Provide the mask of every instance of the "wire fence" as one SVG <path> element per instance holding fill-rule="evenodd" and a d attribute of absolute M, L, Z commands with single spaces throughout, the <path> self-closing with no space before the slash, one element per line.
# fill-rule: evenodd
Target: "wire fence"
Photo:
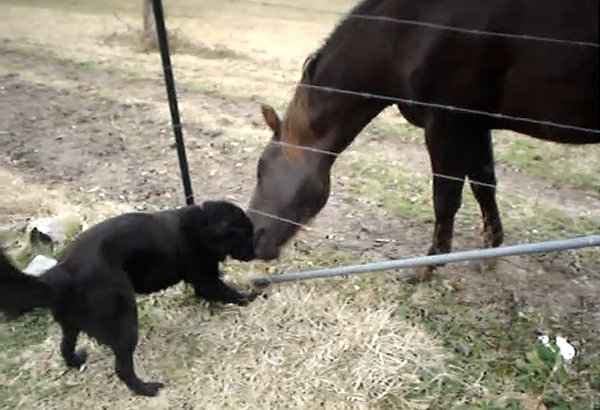
<path fill-rule="evenodd" d="M 280 8 L 323 15 L 330 15 L 352 19 L 383 22 L 422 27 L 432 29 L 441 30 L 465 34 L 531 41 L 551 43 L 561 45 L 598 48 L 600 44 L 594 42 L 584 41 L 568 40 L 524 34 L 517 34 L 498 32 L 464 28 L 408 19 L 402 19 L 376 15 L 357 14 L 352 12 L 347 13 L 334 10 L 299 6 L 292 4 L 280 3 L 276 3 L 254 0 L 227 0 L 227 3 L 243 4 L 275 8 Z"/>
<path fill-rule="evenodd" d="M 247 0 L 229 0 L 229 3 L 244 4 L 266 7 L 284 8 L 299 11 L 333 15 L 376 22 L 384 22 L 410 25 L 439 30 L 444 30 L 469 35 L 479 35 L 513 39 L 518 40 L 544 42 L 563 46 L 586 47 L 598 48 L 599 44 L 591 42 L 567 40 L 521 34 L 516 34 L 467 29 L 419 21 L 392 18 L 381 16 L 371 16 L 298 6 L 289 4 Z M 551 121 L 509 115 L 497 112 L 488 112 L 450 105 L 441 104 L 372 93 L 310 84 L 275 81 L 286 86 L 292 85 L 299 87 L 333 93 L 355 96 L 362 98 L 375 99 L 393 103 L 399 103 L 439 109 L 460 113 L 483 116 L 495 119 L 508 120 L 531 124 L 600 135 L 600 129 L 583 127 Z M 272 144 L 314 152 L 325 155 L 338 157 L 342 154 L 309 146 L 305 146 L 282 141 L 271 141 Z M 473 185 L 481 186 L 496 190 L 497 185 L 471 179 L 436 173 L 430 173 L 433 177 L 460 182 L 467 182 Z M 249 209 L 250 211 L 309 230 L 315 229 L 282 217 L 253 209 Z"/>
<path fill-rule="evenodd" d="M 382 16 L 370 16 L 280 3 L 246 0 L 228 0 L 227 3 L 243 4 L 266 7 L 286 8 L 292 10 L 332 15 L 367 21 L 373 24 L 398 24 L 421 27 L 427 29 L 447 31 L 467 36 L 480 36 L 504 38 L 513 41 L 530 41 L 543 43 L 557 47 L 557 53 L 564 47 L 575 47 L 585 49 L 593 48 L 596 53 L 600 45 L 594 42 L 543 37 L 524 34 L 493 32 L 460 27 L 455 27 L 427 22 L 390 18 Z M 281 81 L 274 81 L 283 85 L 301 87 L 331 93 L 335 93 L 369 99 L 376 99 L 392 103 L 399 103 L 445 110 L 452 112 L 483 116 L 495 119 L 507 120 L 592 134 L 600 136 L 600 130 L 571 124 L 565 124 L 554 121 L 514 116 L 498 112 L 489 112 L 427 101 L 421 101 L 393 96 L 325 86 Z M 429 176 L 459 182 L 467 182 L 471 184 L 497 190 L 499 186 L 487 182 L 430 172 Z M 343 154 L 335 152 L 281 141 L 272 141 L 269 143 L 337 157 Z M 262 214 L 273 219 L 295 225 L 309 231 L 318 231 L 319 229 L 299 223 L 295 221 L 254 209 L 248 211 Z M 190 123 L 179 123 L 178 118 L 173 125 L 174 131 L 194 125 Z M 190 189 L 186 189 L 185 202 L 193 202 L 193 196 Z M 165 74 L 173 71 L 170 60 L 165 60 Z M 182 175 L 187 174 L 187 165 L 182 170 Z M 185 187 L 191 184 L 183 182 Z M 185 158 L 185 151 L 177 151 L 182 152 Z"/>
<path fill-rule="evenodd" d="M 523 41 L 533 41 L 563 46 L 590 48 L 597 49 L 600 45 L 594 42 L 569 40 L 524 34 L 517 34 L 462 28 L 422 21 L 393 18 L 385 16 L 356 14 L 352 12 L 347 13 L 326 9 L 307 7 L 289 4 L 249 0 L 229 0 L 228 3 L 243 4 L 265 7 L 281 8 L 324 15 L 332 15 L 351 19 L 416 26 L 430 29 L 447 31 L 467 35 L 494 37 Z M 483 116 L 495 119 L 506 120 L 600 135 L 600 129 L 584 127 L 552 121 L 509 115 L 497 112 L 490 112 L 449 105 L 392 96 L 299 82 L 295 86 L 304 88 L 370 99 L 376 99 L 392 103 L 398 103 L 446 110 L 452 112 Z M 341 153 L 326 150 L 282 141 L 271 141 L 272 144 L 338 157 Z M 460 182 L 468 182 L 473 185 L 481 186 L 496 190 L 497 185 L 475 180 L 437 173 L 431 173 L 433 177 Z M 309 230 L 313 230 L 313 228 L 282 217 L 254 209 L 249 209 L 250 211 Z M 278 81 L 289 86 L 290 83 Z"/>
<path fill-rule="evenodd" d="M 347 13 L 325 9 L 320 9 L 289 4 L 249 0 L 228 0 L 229 3 L 253 5 L 257 6 L 282 8 L 299 11 L 310 12 L 317 14 L 328 14 L 351 19 L 359 19 L 374 22 L 383 22 L 421 27 L 464 34 L 491 37 L 506 38 L 518 40 L 543 42 L 565 46 L 592 48 L 599 48 L 600 44 L 592 42 L 568 40 L 524 34 L 517 34 L 470 29 L 414 20 L 393 18 L 385 16 L 357 14 L 351 12 Z M 450 105 L 386 95 L 320 85 L 308 84 L 299 82 L 295 85 L 300 87 L 328 92 L 355 96 L 370 99 L 377 99 L 382 101 L 440 109 L 460 113 L 483 116 L 496 119 L 509 120 L 532 124 L 571 130 L 600 135 L 600 129 L 583 127 L 547 120 L 543 120 L 505 114 L 497 112 L 491 112 Z"/>

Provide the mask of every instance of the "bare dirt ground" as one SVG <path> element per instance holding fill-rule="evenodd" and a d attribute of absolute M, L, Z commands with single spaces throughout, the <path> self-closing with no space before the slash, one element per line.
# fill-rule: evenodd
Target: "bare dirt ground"
<path fill-rule="evenodd" d="M 501 371 L 491 381 L 447 364 L 456 354 L 484 362 L 488 351 L 508 346 L 478 346 L 490 314 L 504 327 L 522 328 L 512 322 L 526 316 L 529 326 L 518 337 L 536 340 L 534 330 L 562 332 L 576 343 L 586 365 L 576 389 L 585 389 L 581 397 L 559 384 L 552 393 L 585 401 L 595 391 L 590 369 L 600 369 L 597 347 L 600 342 L 600 281 L 598 252 L 591 251 L 518 258 L 499 262 L 492 271 L 477 262 L 442 268 L 439 281 L 412 288 L 393 281 L 394 274 L 375 278 L 288 285 L 273 290 L 270 298 L 244 310 L 198 308 L 182 299 L 181 289 L 142 301 L 144 338 L 136 360 L 170 387 L 154 402 L 131 398 L 113 379 L 105 353 L 96 354 L 85 373 L 61 375 L 61 364 L 54 350 L 58 340 L 56 327 L 14 357 L 8 357 L 2 395 L 14 406 L 75 407 L 91 399 L 98 407 L 221 408 L 213 400 L 236 407 L 294 408 L 319 403 L 326 407 L 449 408 L 519 396 L 524 388 Z M 136 24 L 132 17 L 1 5 L 4 16 L 0 30 L 0 140 L 2 148 L 2 194 L 0 227 L 19 226 L 32 217 L 58 210 L 41 199 L 61 193 L 50 202 L 86 209 L 104 209 L 89 221 L 127 209 L 158 209 L 183 203 L 177 163 L 157 54 L 134 53 L 126 45 L 114 45 L 125 24 Z M 295 79 L 305 55 L 331 27 L 330 20 L 288 23 L 261 12 L 240 18 L 242 12 L 212 7 L 203 18 L 177 20 L 193 40 L 194 30 L 204 33 L 201 50 L 174 56 L 189 159 L 197 201 L 220 197 L 244 204 L 252 189 L 256 159 L 268 136 L 255 101 L 268 99 L 281 107 L 291 88 L 267 81 L 272 78 Z M 346 262 L 423 254 L 429 242 L 432 227 L 428 183 L 428 160 L 422 143 L 395 138 L 369 128 L 336 164 L 333 196 L 310 232 L 304 232 L 292 243 L 279 264 L 233 265 L 227 269 L 234 281 L 243 282 L 249 275 Z M 528 238 L 599 232 L 600 193 L 576 184 L 560 184 L 502 162 L 499 176 L 509 243 Z M 477 207 L 467 204 L 457 226 L 455 249 L 480 247 Z M 457 391 L 423 382 L 423 367 L 465 384 Z M 371 176 L 380 168 L 400 168 L 415 181 L 380 180 Z M 385 199 L 361 188 L 374 180 L 399 194 Z M 282 30 L 280 42 L 303 32 L 304 38 L 294 47 L 285 47 L 271 38 L 277 28 Z M 420 195 L 409 213 L 395 207 L 394 202 Z M 474 318 L 459 330 L 445 323 L 465 314 Z M 47 23 L 43 28 L 22 23 L 29 17 Z M 217 30 L 223 16 L 239 19 Z M 394 312 L 398 304 L 412 312 L 405 317 Z M 230 36 L 231 24 L 249 36 Z M 40 207 L 30 198 L 32 190 L 40 191 Z M 590 162 L 600 157 L 597 147 L 589 149 Z M 380 119 L 397 125 L 388 111 Z M 107 33 L 116 33 L 107 46 Z M 102 349 L 87 341 L 96 353 Z M 525 395 L 541 394 L 534 388 Z"/>

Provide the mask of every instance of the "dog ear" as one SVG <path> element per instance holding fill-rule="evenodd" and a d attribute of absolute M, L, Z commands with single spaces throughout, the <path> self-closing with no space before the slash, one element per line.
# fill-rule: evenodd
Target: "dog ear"
<path fill-rule="evenodd" d="M 196 205 L 192 205 L 181 209 L 180 225 L 183 231 L 190 235 L 194 236 L 194 237 L 198 235 L 198 232 L 206 229 L 208 224 L 208 219 L 206 214 L 202 208 Z"/>

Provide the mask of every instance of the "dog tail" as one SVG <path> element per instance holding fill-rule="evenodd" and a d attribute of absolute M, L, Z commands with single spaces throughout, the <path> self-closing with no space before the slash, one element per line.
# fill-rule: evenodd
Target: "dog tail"
<path fill-rule="evenodd" d="M 0 313 L 4 313 L 6 317 L 10 320 L 14 319 L 25 313 L 37 308 L 51 308 L 53 304 L 53 296 L 51 288 L 45 283 L 38 278 L 24 273 L 17 268 L 9 259 L 2 248 L 0 246 Z"/>

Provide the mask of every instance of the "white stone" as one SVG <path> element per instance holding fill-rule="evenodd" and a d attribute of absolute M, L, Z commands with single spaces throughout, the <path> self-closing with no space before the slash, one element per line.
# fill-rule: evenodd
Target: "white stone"
<path fill-rule="evenodd" d="M 42 255 L 36 255 L 33 259 L 29 264 L 23 271 L 25 273 L 32 276 L 39 276 L 43 273 L 57 264 L 57 262 L 55 259 Z"/>
<path fill-rule="evenodd" d="M 568 342 L 566 339 L 560 336 L 556 336 L 556 344 L 560 351 L 561 356 L 565 359 L 563 360 L 569 361 L 573 359 L 575 355 L 575 351 L 574 347 L 570 344 Z"/>

